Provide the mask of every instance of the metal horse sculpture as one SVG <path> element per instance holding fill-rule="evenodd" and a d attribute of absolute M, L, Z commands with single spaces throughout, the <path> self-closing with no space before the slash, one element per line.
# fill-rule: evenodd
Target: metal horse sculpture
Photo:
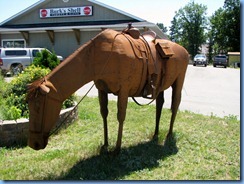
<path fill-rule="evenodd" d="M 119 125 L 118 128 L 118 134 L 116 146 L 114 152 L 118 153 L 121 148 L 123 125 L 126 116 L 126 112 L 128 97 L 133 97 L 142 96 L 156 99 L 156 124 L 154 137 L 158 136 L 159 123 L 164 99 L 164 90 L 172 86 L 172 102 L 171 107 L 172 113 L 169 131 L 167 137 L 172 137 L 173 126 L 177 112 L 181 99 L 181 92 L 188 63 L 188 53 L 184 48 L 177 44 L 167 40 L 156 39 L 151 36 L 143 35 L 145 36 L 129 34 L 126 31 L 122 32 L 106 29 L 77 50 L 45 77 L 32 83 L 29 87 L 27 97 L 30 114 L 29 119 L 29 132 L 28 145 L 35 150 L 44 149 L 47 145 L 50 132 L 58 119 L 63 101 L 81 87 L 90 81 L 94 81 L 98 91 L 99 97 L 100 109 L 104 125 L 104 147 L 108 147 L 108 132 L 107 128 L 108 104 L 108 92 L 118 96 L 117 106 L 118 108 L 117 117 Z M 156 43 L 159 45 L 166 45 L 166 53 L 169 47 L 171 54 L 163 56 L 156 49 Z"/>

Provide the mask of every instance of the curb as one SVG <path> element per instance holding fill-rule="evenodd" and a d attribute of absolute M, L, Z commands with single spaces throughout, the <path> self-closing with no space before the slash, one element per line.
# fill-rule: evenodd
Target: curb
<path fill-rule="evenodd" d="M 21 118 L 23 119 L 19 119 L 16 121 L 12 120 L 0 121 L 0 147 L 9 147 L 17 145 L 23 145 L 23 146 L 27 145 L 27 142 L 29 130 L 29 120 L 27 119 Z M 54 129 L 60 125 L 66 117 L 68 114 L 69 116 L 64 124 L 65 126 L 66 127 L 77 119 L 78 115 L 77 110 L 78 109 L 74 107 L 68 108 L 60 111 L 59 119 L 56 124 Z M 70 115 L 68 113 L 72 112 Z"/>

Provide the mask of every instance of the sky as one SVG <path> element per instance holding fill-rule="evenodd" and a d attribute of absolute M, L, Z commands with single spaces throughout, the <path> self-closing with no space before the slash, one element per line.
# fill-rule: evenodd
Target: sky
<path fill-rule="evenodd" d="M 177 11 L 193 0 L 133 0 L 98 0 L 101 2 L 108 5 L 124 11 L 133 15 L 141 18 L 153 23 L 162 23 L 168 27 L 170 26 L 176 11 Z M 0 23 L 7 19 L 16 14 L 40 0 L 0 0 Z M 194 0 L 195 3 L 201 4 L 207 6 L 207 16 L 211 16 L 215 11 L 224 5 L 224 0 Z"/>

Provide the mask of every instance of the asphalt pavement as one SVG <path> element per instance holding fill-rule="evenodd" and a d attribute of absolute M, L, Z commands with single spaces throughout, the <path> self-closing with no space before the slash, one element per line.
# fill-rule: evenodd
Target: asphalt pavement
<path fill-rule="evenodd" d="M 197 113 L 211 116 L 212 115 L 220 117 L 228 116 L 233 115 L 240 119 L 240 107 L 241 101 L 240 94 L 240 69 L 228 68 L 215 68 L 212 66 L 203 67 L 199 66 L 195 66 L 189 65 L 187 71 L 184 86 L 182 92 L 182 98 L 179 110 L 186 110 Z M 171 96 L 172 90 L 170 88 L 165 91 L 165 101 L 164 108 L 170 108 L 171 102 Z M 90 82 L 75 92 L 77 95 L 82 96 L 86 93 L 88 89 L 92 86 L 93 82 Z M 89 92 L 88 96 L 93 97 L 98 95 L 97 89 L 95 87 Z M 147 103 L 151 100 L 141 98 L 137 98 L 140 103 Z M 109 100 L 117 100 L 117 96 L 109 94 Z M 132 101 L 131 97 L 129 100 Z"/>

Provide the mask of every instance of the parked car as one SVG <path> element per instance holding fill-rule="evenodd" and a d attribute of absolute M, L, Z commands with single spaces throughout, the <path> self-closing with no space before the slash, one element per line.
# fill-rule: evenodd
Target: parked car
<path fill-rule="evenodd" d="M 40 52 L 46 48 L 0 48 L 0 72 L 2 72 L 5 76 L 5 74 L 10 73 L 11 75 L 15 75 L 22 72 L 24 69 L 32 63 L 38 52 Z M 57 56 L 60 61 L 64 60 L 62 56 Z"/>
<path fill-rule="evenodd" d="M 219 66 L 224 66 L 226 68 L 228 64 L 228 59 L 226 55 L 216 55 L 214 58 L 213 65 L 214 67 Z"/>
<path fill-rule="evenodd" d="M 194 57 L 193 66 L 200 65 L 204 65 L 206 67 L 208 63 L 207 60 L 207 58 L 205 54 L 198 54 Z"/>

